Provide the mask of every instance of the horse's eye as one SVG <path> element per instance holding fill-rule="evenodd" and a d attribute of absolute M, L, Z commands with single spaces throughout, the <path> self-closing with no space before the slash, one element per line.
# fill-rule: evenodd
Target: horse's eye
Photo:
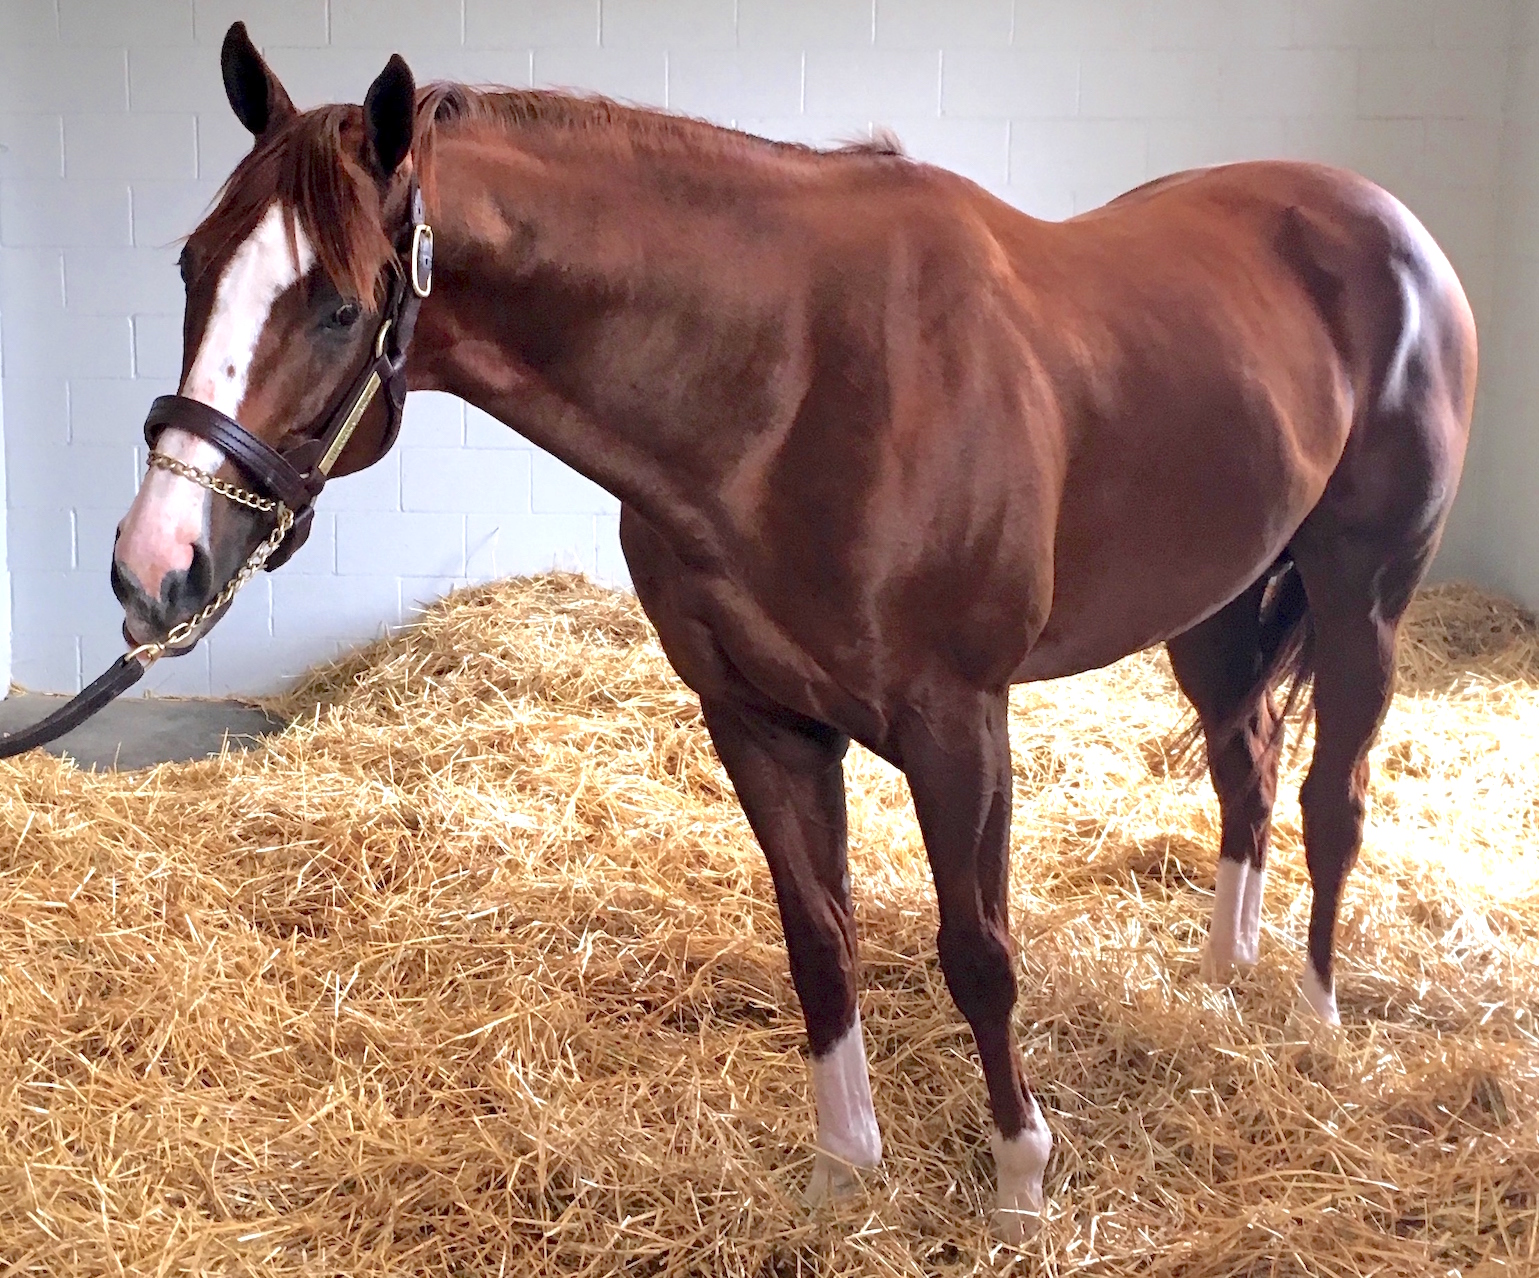
<path fill-rule="evenodd" d="M 348 329 L 357 323 L 361 315 L 361 308 L 356 302 L 347 302 L 335 310 L 328 320 L 329 326 L 339 329 Z"/>
<path fill-rule="evenodd" d="M 184 286 L 189 285 L 191 276 L 191 262 L 188 253 L 184 250 L 180 255 L 178 261 L 178 269 Z"/>

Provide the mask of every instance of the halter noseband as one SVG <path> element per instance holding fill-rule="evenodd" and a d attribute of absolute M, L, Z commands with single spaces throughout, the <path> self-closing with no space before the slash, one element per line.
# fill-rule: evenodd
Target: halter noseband
<path fill-rule="evenodd" d="M 409 189 L 410 222 L 396 246 L 398 254 L 371 359 L 340 399 L 321 434 L 280 453 L 230 417 L 200 401 L 176 393 L 154 399 L 144 426 L 150 468 L 167 470 L 250 509 L 276 513 L 283 535 L 262 542 L 253 558 L 265 548 L 269 552 L 248 568 L 272 570 L 288 560 L 309 536 L 315 504 L 333 466 L 381 387 L 386 390 L 387 428 L 376 462 L 390 450 L 399 434 L 407 389 L 405 370 L 406 355 L 422 300 L 432 291 L 433 234 L 425 219 L 421 192 L 414 176 Z M 258 489 L 251 492 L 154 450 L 158 436 L 168 426 L 187 431 L 217 447 Z"/>

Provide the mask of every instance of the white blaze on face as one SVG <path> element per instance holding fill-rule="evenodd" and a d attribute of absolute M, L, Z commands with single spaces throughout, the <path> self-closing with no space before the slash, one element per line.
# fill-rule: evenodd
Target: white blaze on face
<path fill-rule="evenodd" d="M 225 265 L 200 345 L 179 391 L 239 421 L 254 353 L 276 299 L 314 266 L 315 254 L 301 228 L 296 227 L 297 256 L 290 252 L 281 206 L 275 201 Z M 115 558 L 152 598 L 159 597 L 165 575 L 191 566 L 194 545 L 204 536 L 211 494 L 190 480 L 159 469 L 149 471 L 120 529 Z M 170 427 L 161 433 L 155 450 L 207 473 L 214 473 L 226 460 L 219 449 L 190 433 Z"/>

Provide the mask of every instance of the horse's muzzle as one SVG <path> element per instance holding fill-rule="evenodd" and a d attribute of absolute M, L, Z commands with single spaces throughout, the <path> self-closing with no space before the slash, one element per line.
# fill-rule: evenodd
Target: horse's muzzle
<path fill-rule="evenodd" d="M 213 594 L 213 573 L 210 555 L 202 543 L 192 546 L 192 561 L 186 569 L 167 572 L 162 580 L 159 596 L 152 596 L 137 579 L 115 556 L 112 560 L 110 578 L 113 592 L 125 611 L 124 634 L 136 644 L 155 640 L 164 636 L 179 622 L 194 615 Z"/>

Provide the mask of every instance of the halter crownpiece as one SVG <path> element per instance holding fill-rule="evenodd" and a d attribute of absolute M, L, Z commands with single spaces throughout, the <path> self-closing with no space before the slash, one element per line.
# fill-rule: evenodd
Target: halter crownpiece
<path fill-rule="evenodd" d="M 0 738 L 0 758 L 13 757 L 63 736 L 135 684 L 159 657 L 189 652 L 207 628 L 259 570 L 272 570 L 288 560 L 308 536 L 317 499 L 333 467 L 381 387 L 386 388 L 387 426 L 376 462 L 392 448 L 399 434 L 406 395 L 406 355 L 420 307 L 432 289 L 433 235 L 415 175 L 409 189 L 410 222 L 396 245 L 397 255 L 371 359 L 343 395 L 321 434 L 280 453 L 219 410 L 178 393 L 154 399 L 144 426 L 149 468 L 168 470 L 250 510 L 274 514 L 274 526 L 230 581 L 196 614 L 172 628 L 164 639 L 136 646 L 66 704 L 33 725 Z M 154 450 L 161 431 L 173 425 L 213 444 L 257 487 L 254 492 Z"/>

